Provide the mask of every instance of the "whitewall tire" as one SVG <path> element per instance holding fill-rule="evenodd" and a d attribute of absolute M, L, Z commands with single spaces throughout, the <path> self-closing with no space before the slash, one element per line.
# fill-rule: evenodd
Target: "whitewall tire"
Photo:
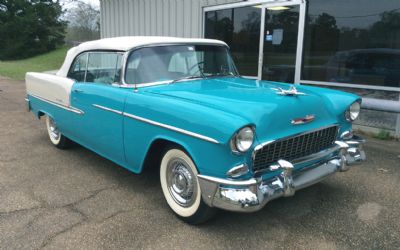
<path fill-rule="evenodd" d="M 162 158 L 160 168 L 160 180 L 163 193 L 166 200 L 169 206 L 180 219 L 192 224 L 199 224 L 209 219 L 214 214 L 215 209 L 208 207 L 203 201 L 201 195 L 201 191 L 197 176 L 198 172 L 194 163 L 190 157 L 182 150 L 178 148 L 168 148 Z"/>
<path fill-rule="evenodd" d="M 46 125 L 49 138 L 52 144 L 58 148 L 63 149 L 67 148 L 71 145 L 71 141 L 67 138 L 61 134 L 61 133 L 58 129 L 56 124 L 54 121 L 50 116 L 46 116 Z"/>

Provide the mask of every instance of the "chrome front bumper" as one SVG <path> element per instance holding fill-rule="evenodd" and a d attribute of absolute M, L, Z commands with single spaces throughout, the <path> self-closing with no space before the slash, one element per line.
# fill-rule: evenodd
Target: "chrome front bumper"
<path fill-rule="evenodd" d="M 281 159 L 277 164 L 270 167 L 271 171 L 280 171 L 279 175 L 263 181 L 262 177 L 245 180 L 237 180 L 217 178 L 198 174 L 203 200 L 210 206 L 232 211 L 247 212 L 251 212 L 259 210 L 272 200 L 281 197 L 293 196 L 296 191 L 314 184 L 335 173 L 347 171 L 350 167 L 365 160 L 366 156 L 362 146 L 365 141 L 361 137 L 354 136 L 349 140 L 336 141 L 335 146 L 328 151 L 330 156 L 327 160 L 306 167 L 298 171 L 294 171 L 294 167 L 292 163 Z"/>

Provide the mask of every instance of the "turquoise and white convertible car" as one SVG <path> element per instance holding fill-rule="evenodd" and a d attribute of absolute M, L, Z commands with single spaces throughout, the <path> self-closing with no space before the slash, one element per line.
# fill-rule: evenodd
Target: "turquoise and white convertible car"
<path fill-rule="evenodd" d="M 26 79 L 28 109 L 38 117 L 45 116 L 50 142 L 59 148 L 66 148 L 73 141 L 90 149 L 135 173 L 140 173 L 148 165 L 158 166 L 162 191 L 169 206 L 181 219 L 194 224 L 204 222 L 214 214 L 216 208 L 241 212 L 257 211 L 273 199 L 295 195 L 296 191 L 316 183 L 334 173 L 348 170 L 351 165 L 366 160 L 362 146 L 364 140 L 352 133 L 352 122 L 359 116 L 361 99 L 356 95 L 328 89 L 293 84 L 247 79 L 240 76 L 231 58 L 228 47 L 224 42 L 206 39 L 190 39 L 163 37 L 119 37 L 86 42 L 69 50 L 64 63 L 56 75 L 27 72 Z"/>

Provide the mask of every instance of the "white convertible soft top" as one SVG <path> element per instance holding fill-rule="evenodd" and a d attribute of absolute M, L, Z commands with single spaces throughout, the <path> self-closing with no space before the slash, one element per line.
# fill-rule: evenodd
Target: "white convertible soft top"
<path fill-rule="evenodd" d="M 126 51 L 142 46 L 156 44 L 183 44 L 187 43 L 204 44 L 210 44 L 227 45 L 223 42 L 218 40 L 209 39 L 168 37 L 148 36 L 126 36 L 122 37 L 108 38 L 86 42 L 72 48 L 68 51 L 62 66 L 59 70 L 56 75 L 66 77 L 71 64 L 76 56 L 81 53 L 85 51 L 94 50 L 113 50 Z"/>

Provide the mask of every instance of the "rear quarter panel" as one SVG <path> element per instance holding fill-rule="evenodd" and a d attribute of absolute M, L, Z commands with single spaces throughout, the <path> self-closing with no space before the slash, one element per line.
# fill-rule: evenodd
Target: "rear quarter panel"
<path fill-rule="evenodd" d="M 72 85 L 74 84 L 74 80 L 67 78 L 49 74 L 44 73 L 40 73 L 28 72 L 25 77 L 26 81 L 26 86 L 27 94 L 40 97 L 49 101 L 65 106 L 70 106 L 70 96 Z"/>

